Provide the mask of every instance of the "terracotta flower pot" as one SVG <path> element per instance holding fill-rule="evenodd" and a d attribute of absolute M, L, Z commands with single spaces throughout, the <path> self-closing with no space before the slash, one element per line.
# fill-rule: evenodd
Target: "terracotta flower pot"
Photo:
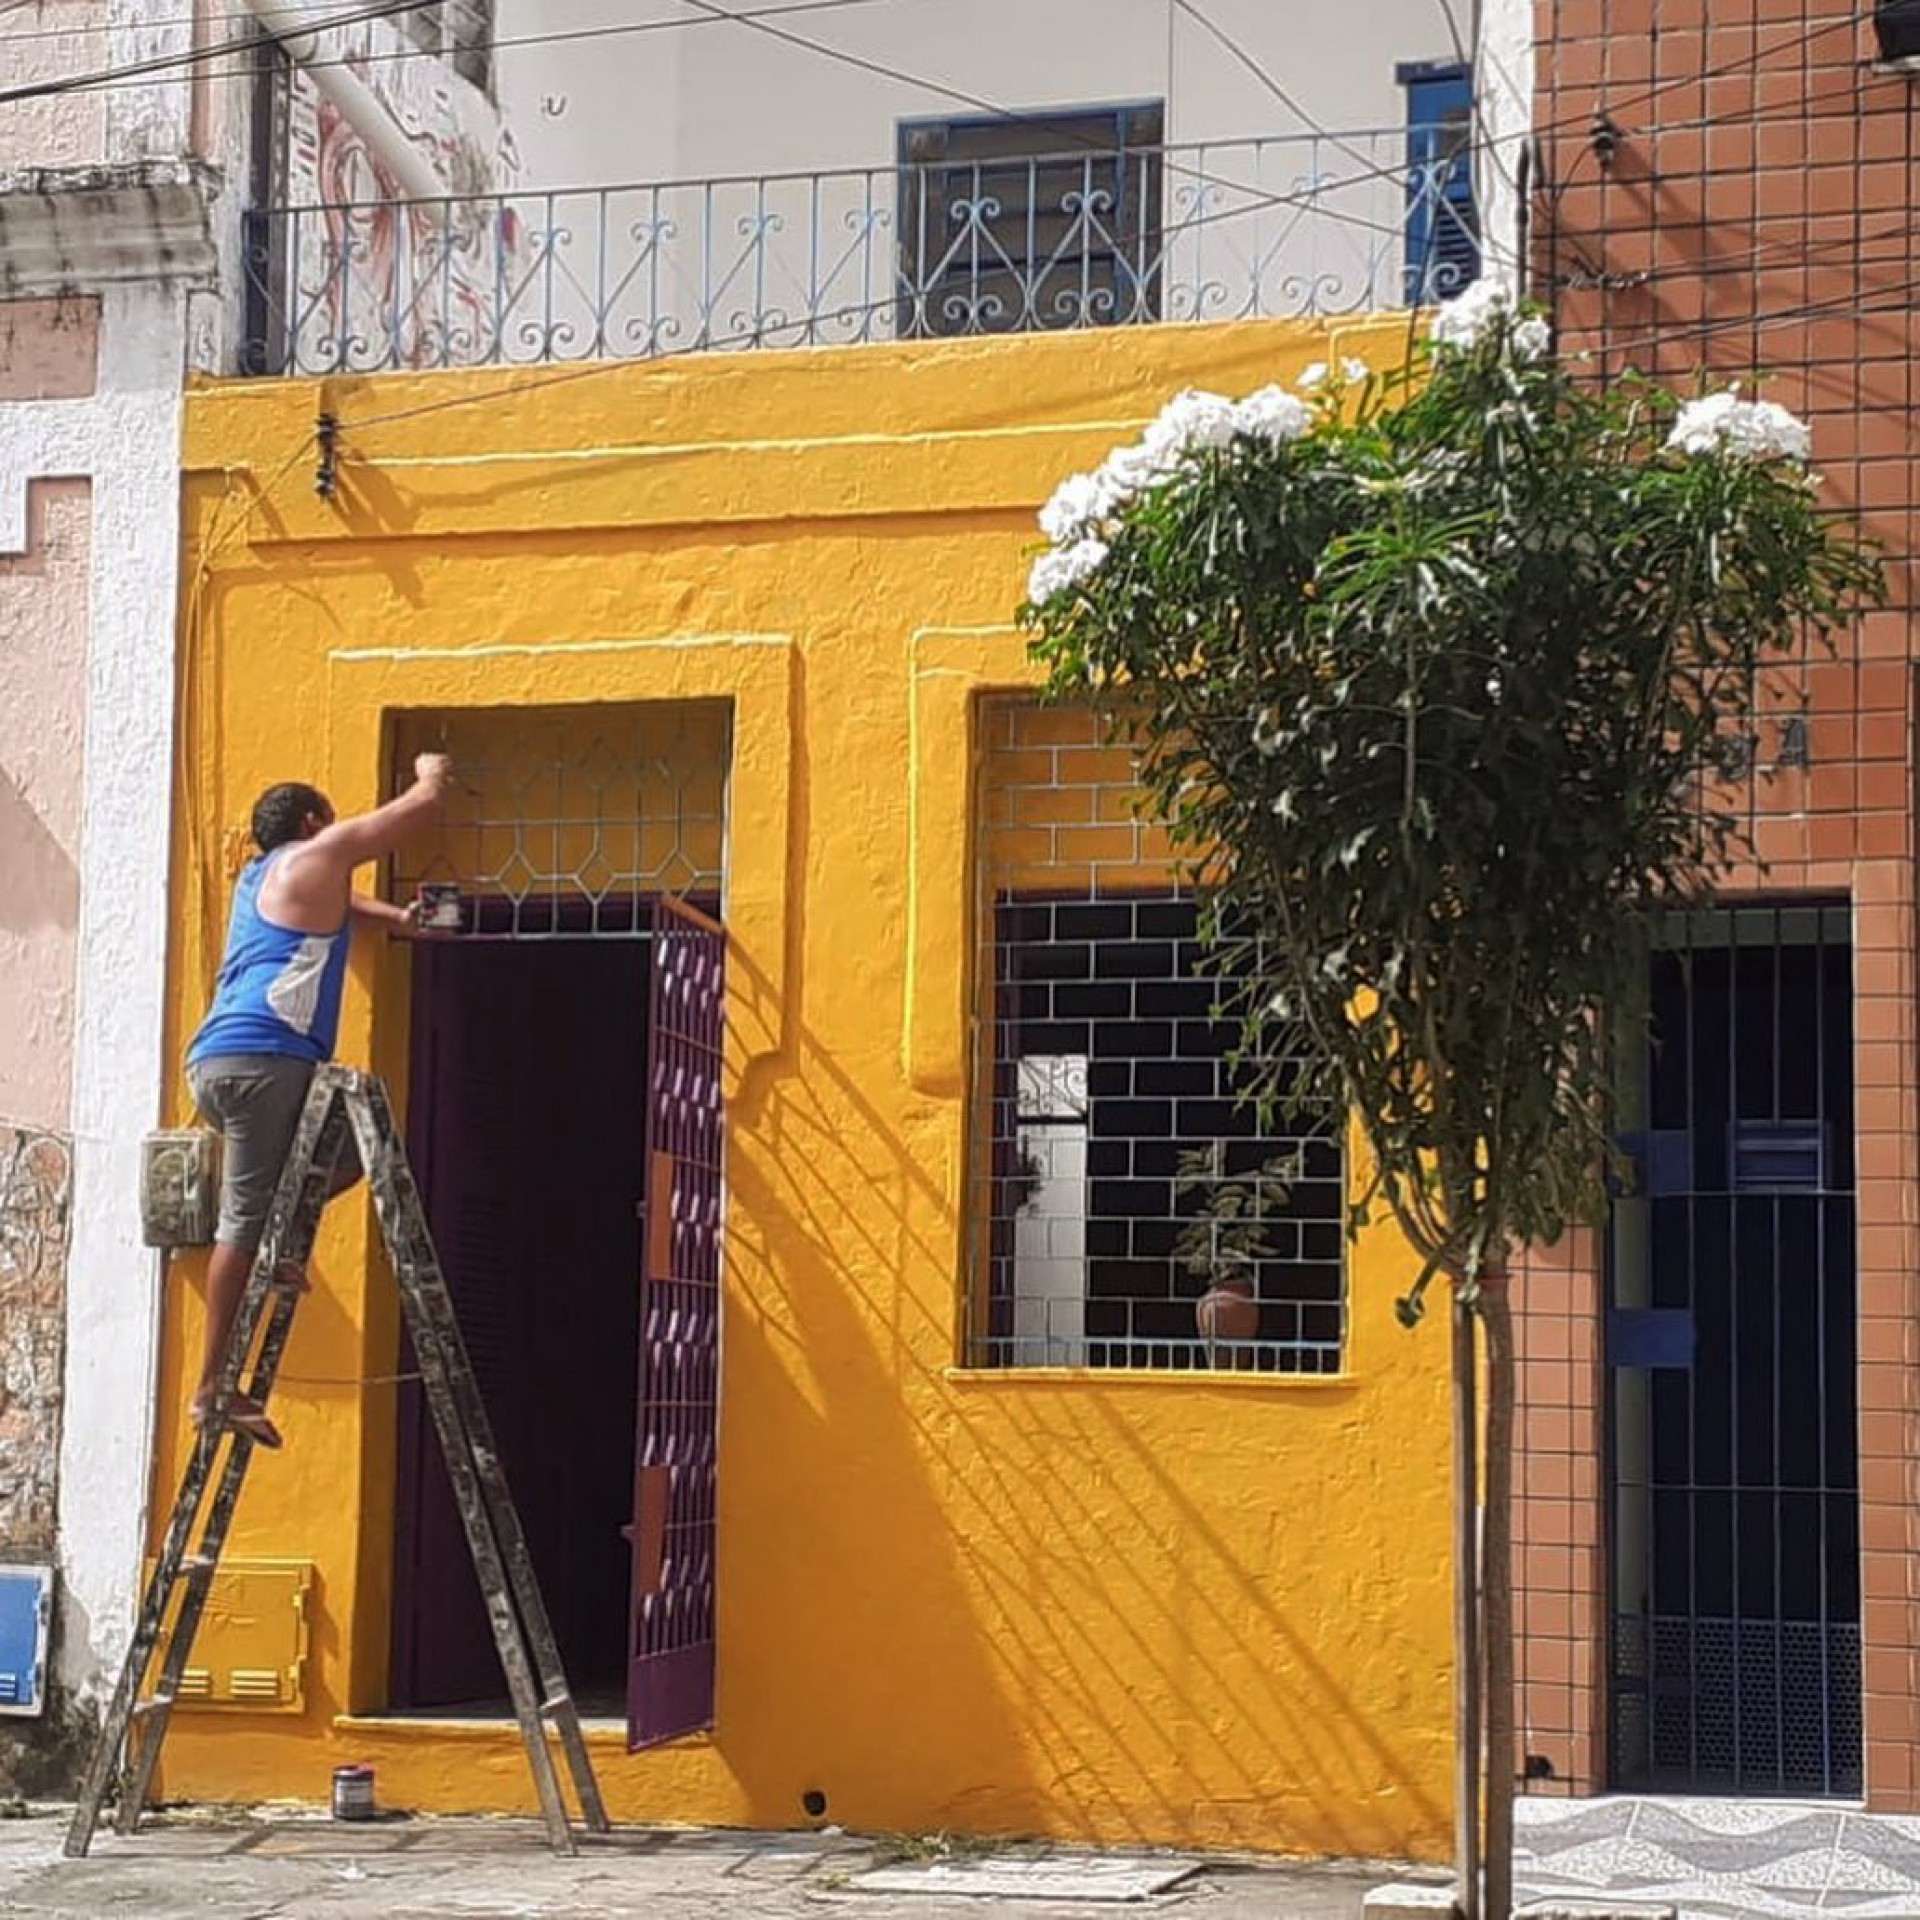
<path fill-rule="evenodd" d="M 1250 1280 L 1230 1279 L 1215 1284 L 1195 1302 L 1196 1324 L 1201 1337 L 1208 1340 L 1240 1341 L 1255 1338 L 1259 1322 L 1259 1310 Z"/>

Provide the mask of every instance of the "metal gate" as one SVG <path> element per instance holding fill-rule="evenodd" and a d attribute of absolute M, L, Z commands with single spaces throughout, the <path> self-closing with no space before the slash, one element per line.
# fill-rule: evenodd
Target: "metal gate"
<path fill-rule="evenodd" d="M 1624 1075 L 1625 1142 L 1636 1176 L 1616 1205 L 1610 1241 L 1611 1759 L 1615 1786 L 1669 1791 L 1857 1795 L 1862 1782 L 1851 971 L 1847 908 L 1812 904 L 1729 909 L 1674 917 L 1658 930 L 1648 978 L 1649 1040 Z"/>
<path fill-rule="evenodd" d="M 628 1685 L 629 1739 L 637 1749 L 711 1726 L 715 1691 L 715 1589 L 723 1146 L 722 1078 L 726 939 L 723 929 L 691 908 L 664 898 L 651 902 L 652 990 L 648 1046 L 648 1151 L 641 1309 L 641 1371 L 633 1521 L 632 1632 Z"/>

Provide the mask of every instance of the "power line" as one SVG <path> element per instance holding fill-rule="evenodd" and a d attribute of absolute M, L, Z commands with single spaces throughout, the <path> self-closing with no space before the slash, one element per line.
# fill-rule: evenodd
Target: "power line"
<path fill-rule="evenodd" d="M 1760 332 L 1813 319 L 1909 313 L 1914 296 L 1920 293 L 1920 276 L 1896 285 L 1874 289 L 1869 300 L 1863 301 L 1857 290 L 1822 300 L 1769 309 L 1754 308 L 1746 312 L 1693 323 L 1667 322 L 1622 336 L 1612 334 L 1604 321 L 1577 331 L 1593 337 L 1593 354 L 1610 356 L 1649 346 L 1660 348 L 1670 343 L 1711 339 L 1725 333 Z M 1813 370 L 1822 363 L 1806 361 L 1795 363 L 1797 370 Z"/>
<path fill-rule="evenodd" d="M 1846 311 L 1853 303 L 1852 296 L 1824 303 L 1811 303 L 1787 309 L 1760 322 L 1753 315 L 1730 316 L 1722 320 L 1688 328 L 1667 327 L 1650 339 L 1709 338 L 1718 333 L 1764 325 L 1785 324 L 1794 319 Z M 361 430 L 374 425 L 482 402 L 500 395 L 456 395 L 447 399 L 369 417 L 346 425 Z M 517 395 L 591 376 L 595 373 L 632 362 L 613 360 L 587 362 L 511 389 Z M 734 335 L 710 336 L 691 351 L 711 351 L 733 346 L 751 346 L 765 336 L 765 327 L 742 330 Z M 844 318 L 855 318 L 892 309 L 898 302 L 893 298 L 835 310 Z M 1898 228 L 1861 237 L 1866 244 L 1897 237 Z M 1245 210 L 1235 209 L 1208 218 L 1233 218 Z M 1826 244 L 1836 247 L 1853 243 L 1849 239 Z M 661 355 L 655 359 L 678 358 L 682 355 Z M 1897 290 L 1875 290 L 1883 295 Z M 1812 259 L 1810 249 L 1801 256 Z"/>
<path fill-rule="evenodd" d="M 0 45 L 22 44 L 35 41 L 99 38 L 129 31 L 124 21 L 88 20 L 57 27 L 38 27 L 0 34 Z M 138 25 L 143 33 L 200 25 L 223 26 L 250 21 L 254 17 L 244 10 L 199 16 L 184 14 L 142 20 Z M 28 5 L 38 5 L 40 0 L 0 0 L 0 19 Z"/>
<path fill-rule="evenodd" d="M 749 26 L 796 48 L 975 108 L 996 118 L 1017 119 L 1025 116 L 992 100 L 769 24 L 761 14 L 800 10 L 796 5 L 751 11 L 730 9 L 712 0 L 682 0 L 698 9 L 709 23 Z M 1305 192 L 1277 194 L 1171 160 L 1165 164 L 1199 183 L 1245 196 L 1235 212 L 1245 215 L 1269 207 L 1314 207 L 1327 192 L 1405 176 L 1399 161 L 1366 166 L 1358 173 L 1318 182 Z M 155 58 L 136 65 L 0 93 L 0 102 L 130 83 L 129 77 L 238 54 L 253 60 L 261 42 L 251 39 Z M 1624 107 L 1699 78 L 1720 77 L 1764 60 L 1793 45 L 1804 45 L 1845 23 L 1831 22 L 1779 40 L 1701 76 L 1685 75 L 1656 85 L 1616 103 Z M 315 33 L 411 11 L 434 0 L 384 0 L 379 4 L 314 24 Z M 1534 128 L 1499 137 L 1470 140 L 1461 157 L 1525 143 L 1535 137 Z M 1401 231 L 1399 226 L 1321 208 L 1336 223 L 1392 237 Z M 522 45 L 605 35 L 615 29 L 590 29 L 523 38 Z M 406 47 L 375 58 L 441 57 L 430 50 Z M 636 30 L 652 26 L 703 24 L 699 21 L 633 23 Z M 853 0 L 800 0 L 817 7 L 857 3 Z M 1319 138 L 1340 139 L 1302 114 Z M 348 63 L 346 58 L 305 63 L 308 68 Z M 1539 131 L 1577 124 L 1577 115 Z M 1092 151 L 1101 150 L 1090 140 L 1082 142 Z"/>
<path fill-rule="evenodd" d="M 577 30 L 485 43 L 491 46 L 543 44 L 663 27 L 729 24 L 753 27 L 791 45 L 855 68 L 970 106 L 995 118 L 1015 120 L 1025 116 L 994 101 L 768 24 L 765 16 L 874 3 L 870 0 L 803 0 L 798 4 L 735 11 L 706 0 L 682 0 L 700 10 L 705 20 L 635 23 L 628 27 Z M 133 85 L 136 78 L 182 65 L 203 64 L 228 55 L 241 55 L 251 65 L 263 43 L 252 38 L 151 59 L 137 64 L 0 92 L 0 106 L 13 101 Z M 1355 176 L 1334 179 L 1299 193 L 1275 193 L 1168 158 L 1164 166 L 1198 183 L 1244 196 L 1232 213 L 1243 215 L 1269 207 L 1312 207 L 1322 199 L 1324 187 L 1340 188 L 1398 176 L 1402 170 L 1396 163 L 1374 165 Z M 436 0 L 384 0 L 382 4 L 313 24 L 303 31 L 318 33 L 434 4 Z M 303 72 L 326 66 L 368 64 L 375 60 L 442 57 L 434 50 L 412 47 L 299 63 Z M 1402 229 L 1355 214 L 1327 212 L 1334 222 L 1393 237 Z M 1342 139 L 1311 122 L 1318 135 L 1354 150 Z M 1080 142 L 1091 153 L 1108 151 L 1084 136 Z"/>
<path fill-rule="evenodd" d="M 647 33 L 693 29 L 718 23 L 702 19 L 669 18 L 492 38 L 475 42 L 475 51 L 487 52 L 577 42 L 590 42 Z M 374 66 L 421 59 L 443 60 L 443 50 L 412 44 L 332 55 L 299 63 L 302 71 L 342 66 Z M 71 77 L 70 91 L 114 91 L 138 86 L 164 62 L 186 59 L 183 53 L 157 56 L 142 68 L 108 69 Z M 277 44 L 268 31 L 255 38 L 241 39 L 200 51 L 200 61 L 233 56 L 239 64 L 214 77 L 227 77 L 250 70 L 259 52 Z M 745 18 L 835 11 L 850 7 L 886 4 L 886 0 L 781 0 L 776 4 L 753 9 Z M 320 34 L 357 23 L 357 16 L 287 31 Z M 438 4 L 440 0 L 414 0 L 415 4 Z M 251 15 L 228 15 L 228 19 L 253 19 Z M 12 36 L 0 35 L 0 47 Z"/>
<path fill-rule="evenodd" d="M 1364 165 L 1373 164 L 1370 158 L 1351 146 L 1341 134 L 1327 128 L 1306 111 L 1298 102 L 1254 56 L 1191 0 L 1172 0 L 1175 6 L 1214 39 L 1282 105 L 1306 125 L 1310 132 L 1324 137 Z"/>
<path fill-rule="evenodd" d="M 684 0 L 702 13 L 702 21 L 651 22 L 538 36 L 493 44 L 542 43 L 672 26 L 726 23 L 752 28 L 792 46 L 845 65 L 965 104 L 998 118 L 1015 119 L 1023 116 L 992 100 L 769 24 L 762 15 L 857 4 L 862 0 L 811 0 L 752 12 L 730 9 L 712 0 Z M 1364 167 L 1359 173 L 1315 184 L 1305 193 L 1270 193 L 1169 161 L 1171 167 L 1203 183 L 1246 196 L 1236 207 L 1183 224 L 1181 230 L 1216 219 L 1240 218 L 1269 206 L 1316 207 L 1329 191 L 1404 174 L 1398 163 Z M 0 102 L 127 83 L 132 76 L 181 65 L 199 64 L 234 52 L 254 56 L 260 42 L 250 39 L 153 59 L 92 76 L 84 75 L 0 93 Z M 1622 107 L 1656 97 L 1676 86 L 1762 64 L 1792 46 L 1804 47 L 1844 23 L 1831 22 L 1780 39 L 1701 75 L 1682 75 L 1615 102 Z M 1319 137 L 1355 150 L 1338 135 L 1316 123 L 1252 57 L 1187 0 L 1175 2 L 1218 39 Z M 361 8 L 315 24 L 315 32 L 413 11 L 432 0 L 382 0 L 382 4 Z M 1402 227 L 1320 207 L 1337 224 L 1399 238 Z M 1496 140 L 1488 136 L 1469 143 L 1470 151 L 1489 151 L 1534 137 L 1529 128 Z M 433 57 L 425 49 L 402 49 L 390 57 Z M 1449 0 L 1439 1 L 1457 31 Z M 1573 116 L 1550 127 L 1576 124 Z"/>
<path fill-rule="evenodd" d="M 1024 116 L 986 98 L 769 24 L 762 16 L 860 3 L 864 0 L 809 0 L 751 11 L 730 9 L 710 0 L 684 0 L 711 21 L 752 27 L 799 49 L 971 106 L 996 118 L 1016 119 Z M 262 42 L 250 37 L 0 92 L 0 104 L 129 84 L 138 77 L 230 57 L 254 60 Z M 1810 43 L 1852 22 L 1838 19 L 1793 33 L 1717 68 L 1674 78 L 1610 102 L 1623 108 L 1698 80 L 1720 77 L 1766 62 L 1773 54 Z M 575 30 L 482 43 L 482 47 L 555 43 L 701 22 L 671 21 Z M 306 30 L 317 33 L 414 11 L 436 0 L 385 0 L 314 24 Z M 1500 149 L 1580 124 L 1582 116 L 1574 115 L 1538 128 L 1470 141 L 1461 154 L 1495 157 Z M 1273 194 L 1182 167 L 1192 178 L 1248 195 L 1245 212 L 1264 205 L 1295 206 L 1317 199 L 1320 194 Z M 1360 173 L 1323 183 L 1332 187 L 1356 186 L 1402 174 L 1403 168 L 1392 163 L 1366 167 Z M 404 48 L 385 53 L 351 56 L 352 61 L 442 57 L 434 49 Z M 1321 138 L 1340 139 L 1304 114 L 1268 75 L 1263 78 Z M 349 63 L 344 57 L 306 63 L 308 67 Z M 1212 25 L 1184 0 L 1175 0 L 1204 25 Z M 1379 232 L 1391 231 L 1378 222 L 1354 221 Z M 1440 0 L 1452 20 L 1449 0 Z"/>
<path fill-rule="evenodd" d="M 604 26 L 484 38 L 472 42 L 476 51 L 487 52 L 571 42 L 587 42 L 647 33 L 690 29 L 717 23 L 695 18 L 678 17 L 613 23 Z M 389 48 L 379 48 L 302 63 L 306 67 L 389 63 L 417 59 L 439 60 L 446 57 L 440 48 L 408 44 Z M 782 0 L 777 4 L 750 9 L 752 14 L 774 16 L 834 11 L 848 7 L 886 4 L 886 0 Z M 99 79 L 92 90 L 104 91 L 135 84 L 134 79 L 120 79 L 116 69 L 99 69 L 112 77 Z M 16 35 L 0 34 L 0 48 L 19 40 L 64 37 L 54 29 Z M 178 28 L 195 24 L 185 16 L 164 21 L 143 23 L 143 29 Z M 249 52 L 274 43 L 271 30 L 264 30 L 260 38 L 239 42 Z M 325 33 L 333 23 L 321 22 L 309 27 L 287 26 L 286 33 Z M 219 16 L 220 22 L 253 22 L 257 17 L 243 12 Z M 73 29 L 75 33 L 102 34 L 124 30 L 102 25 Z"/>
<path fill-rule="evenodd" d="M 376 427 L 479 405 L 503 404 L 606 373 L 615 368 L 661 364 L 732 346 L 749 347 L 761 336 L 757 329 L 712 337 L 695 347 L 643 361 L 596 360 L 547 373 L 502 390 L 470 392 L 339 422 L 343 444 L 350 446 L 350 437 Z M 1658 346 L 1677 340 L 1705 340 L 1730 331 L 1758 331 L 1837 313 L 1903 312 L 1920 285 L 1920 279 L 1903 286 L 1879 291 L 1885 305 L 1862 306 L 1851 296 L 1681 327 L 1669 326 L 1621 339 L 1609 339 L 1603 330 L 1595 330 L 1595 354 L 1613 357 L 1647 344 Z M 895 303 L 889 301 L 847 311 L 874 311 Z M 314 442 L 310 434 L 292 458 Z"/>
<path fill-rule="evenodd" d="M 256 56 L 262 42 L 251 36 L 175 52 L 88 73 L 23 84 L 0 91 L 0 105 L 98 90 L 149 75 L 198 66 L 229 55 Z M 417 12 L 439 0 L 381 0 L 377 3 L 313 22 L 302 32 L 320 33 Z"/>

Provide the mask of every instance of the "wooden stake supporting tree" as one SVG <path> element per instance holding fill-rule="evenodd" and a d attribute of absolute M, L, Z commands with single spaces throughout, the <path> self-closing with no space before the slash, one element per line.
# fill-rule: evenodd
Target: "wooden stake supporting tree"
<path fill-rule="evenodd" d="M 1348 1226 L 1390 1214 L 1420 1264 L 1396 1311 L 1412 1328 L 1439 1280 L 1453 1315 L 1460 1901 L 1470 1920 L 1509 1914 L 1515 1769 L 1510 1544 L 1515 1388 L 1509 1252 L 1603 1217 L 1611 1160 L 1612 1057 L 1622 1010 L 1636 1004 L 1649 915 L 1701 899 L 1743 846 L 1744 794 L 1717 773 L 1719 744 L 1746 730 L 1770 664 L 1787 661 L 1880 591 L 1877 563 L 1818 506 L 1804 426 L 1779 407 L 1720 392 L 1685 402 L 1633 379 L 1599 389 L 1554 363 L 1546 324 L 1485 284 L 1441 311 L 1411 366 L 1385 375 L 1356 367 L 1240 400 L 1186 393 L 1097 472 L 1069 477 L 1047 505 L 1025 614 L 1055 695 L 1100 700 L 1139 746 L 1147 797 L 1192 865 L 1249 1095 L 1275 1115 L 1353 1114 L 1367 1148 Z M 1475 1445 L 1484 1421 L 1485 1511 L 1477 1511 Z"/>

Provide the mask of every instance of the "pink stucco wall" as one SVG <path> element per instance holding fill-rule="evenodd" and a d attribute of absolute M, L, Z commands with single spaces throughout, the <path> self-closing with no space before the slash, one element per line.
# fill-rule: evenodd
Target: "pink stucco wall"
<path fill-rule="evenodd" d="M 0 682 L 0 1120 L 57 1129 L 68 1126 L 71 1073 L 91 538 L 91 487 L 83 479 L 53 479 L 30 484 L 28 552 L 0 560 Z"/>
<path fill-rule="evenodd" d="M 0 402 L 78 398 L 90 395 L 96 390 L 101 310 L 98 296 L 74 296 L 0 303 Z"/>

